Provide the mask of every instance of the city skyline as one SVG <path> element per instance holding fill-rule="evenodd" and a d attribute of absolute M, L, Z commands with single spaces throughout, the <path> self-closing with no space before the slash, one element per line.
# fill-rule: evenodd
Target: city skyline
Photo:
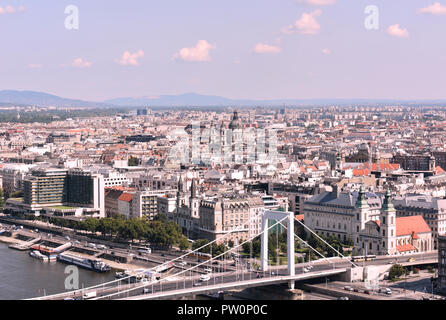
<path fill-rule="evenodd" d="M 0 52 L 0 70 L 9 76 L 0 79 L 0 89 L 43 91 L 60 96 L 91 101 L 101 101 L 118 98 L 182 94 L 188 92 L 227 97 L 233 99 L 270 100 L 285 99 L 370 99 L 431 100 L 446 99 L 442 94 L 442 76 L 444 68 L 446 44 L 440 41 L 445 20 L 446 1 L 419 1 L 415 3 L 377 1 L 373 3 L 379 10 L 379 30 L 366 30 L 365 23 L 371 13 L 364 13 L 370 3 L 363 1 L 335 1 L 293 0 L 280 2 L 266 1 L 247 1 L 242 4 L 229 1 L 209 4 L 204 1 L 197 1 L 193 4 L 176 1 L 165 3 L 138 1 L 127 7 L 116 1 L 78 1 L 54 4 L 47 1 L 36 3 L 24 0 L 19 2 L 5 1 L 0 2 L 0 30 L 14 30 L 3 34 L 7 49 Z M 79 9 L 79 30 L 67 30 L 64 24 L 70 13 L 64 11 L 71 4 Z"/>

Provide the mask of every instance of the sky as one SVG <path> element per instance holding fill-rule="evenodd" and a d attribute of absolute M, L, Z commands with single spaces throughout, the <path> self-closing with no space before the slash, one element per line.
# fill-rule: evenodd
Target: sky
<path fill-rule="evenodd" d="M 186 93 L 191 92 L 237 99 L 347 99 L 351 98 L 374 99 L 445 99 L 446 51 L 446 0 L 193 0 L 133 0 L 129 1 L 103 0 L 0 0 L 0 90 L 29 90 L 45 92 L 68 98 L 98 101 L 121 97 L 136 97 Z M 74 28 L 76 20 L 72 6 L 78 9 L 78 29 Z M 378 19 L 370 18 L 376 9 L 380 12 Z M 375 10 L 366 12 L 368 5 L 375 5 Z"/>

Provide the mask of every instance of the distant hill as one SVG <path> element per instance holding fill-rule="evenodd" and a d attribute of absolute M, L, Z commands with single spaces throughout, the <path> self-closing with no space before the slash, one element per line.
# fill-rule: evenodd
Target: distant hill
<path fill-rule="evenodd" d="M 101 102 L 95 102 L 64 98 L 54 95 L 41 92 L 29 91 L 4 90 L 0 92 L 0 105 L 30 105 L 46 107 L 50 106 L 69 107 L 95 107 L 99 108 L 112 107 L 254 107 L 258 106 L 271 107 L 279 107 L 285 105 L 289 107 L 297 106 L 326 105 L 349 105 L 386 104 L 390 105 L 407 104 L 427 104 L 446 105 L 446 100 L 424 100 L 412 101 L 381 99 L 291 99 L 269 100 L 243 100 L 231 99 L 223 97 L 190 93 L 175 95 L 147 96 L 138 98 L 128 97 L 112 99 Z"/>
<path fill-rule="evenodd" d="M 110 105 L 100 102 L 91 102 L 73 99 L 62 98 L 57 96 L 45 93 L 32 91 L 30 91 L 2 90 L 4 91 L 0 91 L 0 104 L 26 105 L 46 107 L 50 106 L 69 107 L 106 107 Z"/>
<path fill-rule="evenodd" d="M 289 99 L 267 100 L 239 100 L 226 98 L 218 96 L 211 96 L 192 93 L 177 95 L 166 95 L 135 98 L 129 97 L 107 100 L 104 102 L 119 106 L 126 106 L 139 107 L 143 106 L 152 107 L 161 107 L 168 106 L 172 107 L 189 106 L 199 107 L 214 106 L 280 106 L 284 105 L 289 106 L 328 105 L 336 105 L 379 104 L 417 104 L 421 103 L 432 104 L 446 104 L 446 100 L 428 101 L 430 100 L 418 101 L 409 101 L 385 99 Z"/>

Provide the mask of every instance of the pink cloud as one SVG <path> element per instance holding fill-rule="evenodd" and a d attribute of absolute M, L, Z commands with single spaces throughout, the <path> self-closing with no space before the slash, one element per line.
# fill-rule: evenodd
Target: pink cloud
<path fill-rule="evenodd" d="M 22 12 L 25 11 L 26 8 L 22 5 L 16 8 L 9 5 L 8 5 L 4 7 L 4 8 L 0 6 L 0 15 L 5 14 L 13 14 L 18 12 Z"/>
<path fill-rule="evenodd" d="M 295 22 L 295 25 L 291 25 L 282 29 L 282 33 L 287 34 L 292 34 L 297 33 L 311 35 L 318 34 L 321 28 L 319 22 L 315 19 L 322 14 L 322 10 L 318 9 L 314 11 L 309 13 L 303 13 L 300 19 Z"/>
<path fill-rule="evenodd" d="M 254 50 L 256 53 L 263 54 L 276 54 L 282 52 L 282 48 L 278 47 L 279 46 L 274 46 L 261 43 L 258 43 L 255 48 Z"/>
<path fill-rule="evenodd" d="M 322 53 L 326 55 L 330 55 L 331 54 L 331 50 L 327 48 L 324 48 L 322 51 Z"/>
<path fill-rule="evenodd" d="M 425 8 L 422 8 L 417 11 L 419 13 L 427 13 L 435 15 L 446 15 L 446 7 L 441 5 L 439 2 L 437 2 Z"/>
<path fill-rule="evenodd" d="M 91 67 L 93 63 L 88 61 L 86 61 L 81 58 L 76 58 L 71 64 L 72 67 L 81 68 L 86 68 Z"/>
<path fill-rule="evenodd" d="M 182 48 L 179 52 L 174 55 L 174 59 L 181 59 L 185 61 L 194 62 L 202 62 L 211 61 L 210 50 L 215 50 L 216 46 L 209 43 L 205 40 L 201 40 L 197 42 L 195 47 L 186 48 Z"/>
<path fill-rule="evenodd" d="M 138 60 L 143 57 L 144 57 L 145 53 L 141 50 L 137 51 L 139 52 L 133 53 L 133 54 L 128 51 L 125 51 L 122 56 L 120 60 L 118 60 L 118 63 L 125 66 L 128 65 L 137 66 L 139 65 L 139 61 Z"/>
<path fill-rule="evenodd" d="M 403 28 L 401 28 L 399 24 L 395 24 L 390 26 L 389 26 L 387 30 L 387 33 L 390 35 L 401 38 L 407 38 L 409 37 L 409 33 L 407 29 Z"/>

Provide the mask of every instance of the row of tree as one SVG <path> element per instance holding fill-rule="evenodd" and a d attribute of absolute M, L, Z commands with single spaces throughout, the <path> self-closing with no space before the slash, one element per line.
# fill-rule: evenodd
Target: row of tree
<path fill-rule="evenodd" d="M 145 218 L 147 217 L 126 219 L 125 216 L 118 216 L 100 219 L 89 218 L 83 221 L 77 221 L 59 218 L 52 218 L 42 217 L 41 219 L 58 226 L 70 228 L 77 230 L 83 230 L 92 233 L 100 233 L 104 236 L 112 240 L 116 239 L 130 241 L 134 242 L 135 240 L 142 241 L 144 240 L 152 244 L 169 248 L 173 246 L 177 246 L 182 250 L 188 249 L 190 245 L 186 237 L 182 234 L 181 229 L 175 222 L 169 221 L 165 215 L 158 215 L 152 220 Z"/>

